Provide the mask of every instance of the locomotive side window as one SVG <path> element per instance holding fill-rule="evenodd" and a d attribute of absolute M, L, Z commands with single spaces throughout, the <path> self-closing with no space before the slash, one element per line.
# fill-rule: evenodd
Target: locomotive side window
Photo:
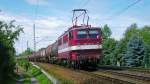
<path fill-rule="evenodd" d="M 98 30 L 89 30 L 89 38 L 97 38 L 98 32 Z"/>
<path fill-rule="evenodd" d="M 69 32 L 69 38 L 70 40 L 73 39 L 73 35 L 72 32 Z"/>
<path fill-rule="evenodd" d="M 58 45 L 61 45 L 62 43 L 61 39 L 58 40 Z"/>
<path fill-rule="evenodd" d="M 68 41 L 68 35 L 67 34 L 63 36 L 63 43 L 69 42 Z"/>
<path fill-rule="evenodd" d="M 77 38 L 79 39 L 83 38 L 87 38 L 87 31 L 85 30 L 78 30 L 77 33 Z"/>

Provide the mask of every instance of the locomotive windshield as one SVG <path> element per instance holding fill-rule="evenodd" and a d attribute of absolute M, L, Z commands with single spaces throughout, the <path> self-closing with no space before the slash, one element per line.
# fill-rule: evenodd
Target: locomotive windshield
<path fill-rule="evenodd" d="M 87 29 L 85 30 L 78 30 L 77 33 L 77 37 L 78 39 L 89 38 L 97 38 L 99 34 L 99 31 L 96 29 L 88 29 L 90 30 Z"/>
<path fill-rule="evenodd" d="M 98 32 L 97 30 L 89 30 L 89 38 L 97 38 Z"/>
<path fill-rule="evenodd" d="M 87 31 L 85 30 L 78 30 L 77 33 L 77 38 L 79 39 L 88 37 L 87 36 Z"/>

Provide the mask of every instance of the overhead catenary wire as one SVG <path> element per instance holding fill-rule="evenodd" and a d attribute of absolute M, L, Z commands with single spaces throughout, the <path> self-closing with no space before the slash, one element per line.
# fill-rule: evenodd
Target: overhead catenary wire
<path fill-rule="evenodd" d="M 80 9 L 85 7 L 90 1 L 91 0 L 81 0 L 77 3 L 79 4 L 75 6 L 75 8 L 79 8 Z"/>
<path fill-rule="evenodd" d="M 107 20 L 111 20 L 115 18 L 113 17 L 117 17 L 126 11 L 130 8 L 134 6 L 140 2 L 141 1 L 143 0 L 136 0 L 136 1 L 130 4 L 126 7 L 115 13 L 106 19 Z"/>
<path fill-rule="evenodd" d="M 47 40 L 48 39 L 48 36 L 46 36 L 40 40 L 35 43 L 37 44 L 38 43 L 46 40 L 49 41 L 51 41 L 51 40 Z"/>
<path fill-rule="evenodd" d="M 91 1 L 89 0 L 86 0 L 86 1 L 83 5 L 82 7 L 88 6 L 86 5 Z"/>
<path fill-rule="evenodd" d="M 136 4 L 139 3 L 141 0 L 138 0 L 130 4 L 126 7 L 121 10 L 113 14 L 113 16 L 111 18 L 113 17 L 113 18 L 117 16 L 120 15 L 123 13 L 127 10 Z M 38 9 L 39 8 L 39 1 L 37 0 L 37 6 L 36 6 L 36 10 L 35 10 L 35 21 L 34 21 L 34 29 L 36 27 L 36 19 L 37 19 Z M 86 2 L 82 5 L 82 7 L 86 6 L 90 2 L 90 0 L 86 0 Z M 36 47 L 36 43 L 41 42 L 41 40 L 37 42 L 35 41 L 34 42 Z M 109 19 L 110 20 L 110 19 Z M 36 40 L 36 39 L 35 40 Z"/>

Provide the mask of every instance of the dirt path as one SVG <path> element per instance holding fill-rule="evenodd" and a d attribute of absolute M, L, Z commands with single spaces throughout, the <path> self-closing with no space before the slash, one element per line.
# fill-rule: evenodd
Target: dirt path
<path fill-rule="evenodd" d="M 18 76 L 19 74 L 19 79 L 18 79 L 16 84 L 22 84 L 22 83 L 24 79 L 23 80 L 23 75 L 24 71 L 20 68 L 22 67 L 18 67 L 18 70 L 15 71 Z"/>
<path fill-rule="evenodd" d="M 19 66 L 18 68 L 18 72 L 16 69 L 16 73 L 19 75 L 19 79 L 18 79 L 16 84 L 38 84 L 38 81 L 33 77 L 32 76 L 32 75 L 27 73 L 23 68 Z"/>
<path fill-rule="evenodd" d="M 38 81 L 33 77 L 31 77 L 31 84 L 38 84 Z"/>

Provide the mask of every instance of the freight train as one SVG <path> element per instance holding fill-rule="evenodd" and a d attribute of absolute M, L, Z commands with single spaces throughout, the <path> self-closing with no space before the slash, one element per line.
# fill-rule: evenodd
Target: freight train
<path fill-rule="evenodd" d="M 89 17 L 87 14 L 87 10 L 83 9 L 77 9 L 73 10 L 73 16 L 72 21 L 73 25 L 59 37 L 58 38 L 54 43 L 49 45 L 48 47 L 40 49 L 39 51 L 33 53 L 32 55 L 28 56 L 28 60 L 30 61 L 43 62 L 53 63 L 60 64 L 66 66 L 77 68 L 84 67 L 90 67 L 88 66 L 96 67 L 101 57 L 102 47 L 101 42 L 102 44 L 101 32 L 101 28 L 99 27 L 94 27 L 88 24 L 89 18 Z M 82 23 L 83 24 L 79 25 L 77 23 L 80 17 L 80 20 L 82 16 Z M 86 24 L 85 22 L 86 19 Z"/>

